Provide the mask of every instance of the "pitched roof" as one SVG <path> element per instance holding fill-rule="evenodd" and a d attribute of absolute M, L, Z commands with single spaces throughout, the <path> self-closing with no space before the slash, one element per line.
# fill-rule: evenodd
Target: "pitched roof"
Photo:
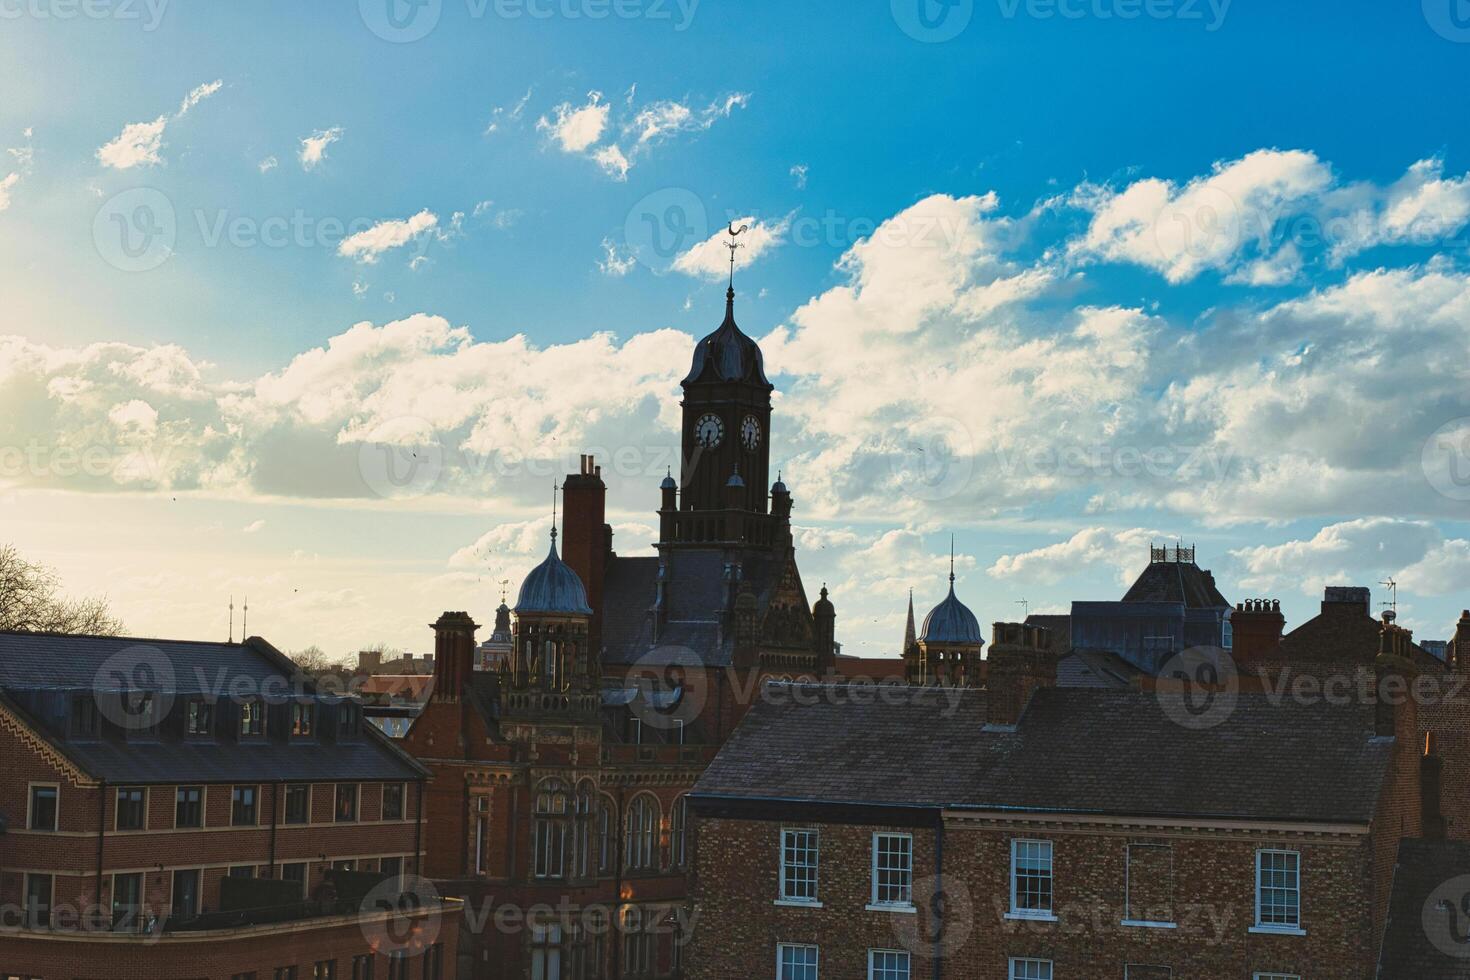
<path fill-rule="evenodd" d="M 1216 588 L 1212 574 L 1191 561 L 1152 561 L 1138 577 L 1123 598 L 1123 602 L 1179 602 L 1190 608 L 1204 608 L 1229 607 L 1229 603 Z"/>
<path fill-rule="evenodd" d="M 1371 818 L 1393 742 L 1374 738 L 1370 709 L 1269 701 L 1264 695 L 1240 695 L 1233 713 L 1214 728 L 1184 729 L 1170 718 L 1155 695 L 1128 691 L 1042 689 L 1037 691 L 1014 731 L 985 729 L 984 690 L 866 687 L 827 685 L 769 685 L 694 789 L 701 796 L 835 803 L 867 802 L 902 805 L 1221 819 L 1364 823 Z"/>
<path fill-rule="evenodd" d="M 1324 602 L 1320 613 L 1283 636 L 1280 645 L 1280 656 L 1289 662 L 1372 664 L 1379 651 L 1383 624 L 1368 613 L 1366 607 L 1344 602 Z M 1416 644 L 1411 644 L 1411 653 L 1415 664 L 1422 670 L 1443 671 L 1445 663 Z"/>
<path fill-rule="evenodd" d="M 267 642 L 253 637 L 239 644 L 126 637 L 0 632 L 0 688 L 10 709 L 86 773 L 113 782 L 209 782 L 298 780 L 406 780 L 422 778 L 428 773 L 369 724 L 361 725 L 359 736 L 335 741 L 324 718 L 319 719 L 317 739 L 289 741 L 271 736 L 243 743 L 227 738 L 188 742 L 166 730 L 154 741 L 110 736 L 83 741 L 69 737 L 67 720 L 72 697 L 130 688 L 167 694 L 158 703 L 171 705 L 175 720 L 182 710 L 181 698 L 199 694 L 226 703 L 242 692 L 279 697 L 295 693 L 296 666 Z M 337 704 L 341 699 L 316 696 L 308 681 L 303 692 L 325 704 Z"/>
<path fill-rule="evenodd" d="M 1464 925 L 1460 903 L 1470 884 L 1470 843 L 1444 840 L 1405 839 L 1400 842 L 1389 903 L 1389 913 L 1378 965 L 1377 980 L 1467 980 L 1470 976 L 1470 959 L 1466 945 L 1453 934 L 1457 930 L 1463 937 Z M 1451 908 L 1440 907 L 1440 900 L 1449 900 Z"/>

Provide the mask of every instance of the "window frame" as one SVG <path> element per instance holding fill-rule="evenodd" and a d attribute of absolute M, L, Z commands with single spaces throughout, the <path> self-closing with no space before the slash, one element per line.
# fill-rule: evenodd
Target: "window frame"
<path fill-rule="evenodd" d="M 51 915 L 55 904 L 56 874 L 49 872 L 25 872 L 22 877 L 22 902 L 23 924 L 25 928 L 42 929 L 50 929 Z M 46 879 L 48 883 L 46 898 L 44 904 L 45 922 L 38 922 L 33 919 L 35 909 L 32 904 L 32 881 Z"/>
<path fill-rule="evenodd" d="M 381 785 L 380 813 L 380 820 L 387 821 L 401 821 L 406 819 L 407 809 L 406 803 L 407 799 L 406 784 L 402 782 L 388 782 Z M 398 790 L 396 816 L 388 816 L 388 800 L 390 787 Z"/>
<path fill-rule="evenodd" d="M 231 789 L 231 818 L 230 827 L 258 827 L 260 823 L 260 786 L 255 784 L 232 784 Z M 239 809 L 244 805 L 239 798 L 243 790 L 250 790 L 250 822 L 242 822 L 239 818 Z"/>
<path fill-rule="evenodd" d="M 1248 932 L 1255 933 L 1306 935 L 1302 922 L 1302 857 L 1300 851 L 1286 848 L 1258 848 L 1255 853 L 1255 889 L 1254 904 L 1255 920 Z M 1265 889 L 1263 885 L 1263 859 L 1269 855 L 1290 856 L 1294 861 L 1294 888 L 1273 887 L 1273 890 L 1294 893 L 1294 920 L 1290 922 L 1265 922 L 1262 917 Z"/>
<path fill-rule="evenodd" d="M 820 977 L 820 945 L 808 943 L 792 943 L 778 942 L 776 946 L 776 980 L 789 980 L 783 969 L 787 965 L 783 960 L 783 953 L 787 950 L 796 950 L 811 951 L 814 955 L 814 961 L 810 964 L 792 964 L 801 968 L 810 966 L 813 972 L 811 977 L 815 980 Z M 791 980 L 806 980 L 802 978 L 791 978 Z"/>
<path fill-rule="evenodd" d="M 302 782 L 287 783 L 282 805 L 282 826 L 306 826 L 312 823 L 314 797 L 314 784 Z M 291 819 L 292 815 L 291 802 L 293 792 L 304 791 L 305 800 L 301 815 L 302 819 L 298 820 Z"/>
<path fill-rule="evenodd" d="M 206 786 L 198 784 L 180 784 L 175 786 L 173 814 L 173 829 L 180 830 L 204 829 L 205 824 L 206 798 L 207 790 Z M 180 794 L 191 790 L 198 790 L 198 798 L 194 805 L 197 809 L 197 823 L 180 823 L 180 806 L 185 804 L 180 798 Z"/>
<path fill-rule="evenodd" d="M 300 879 L 301 887 L 301 895 L 303 899 L 307 896 L 310 878 L 310 861 L 282 862 L 280 877 L 282 881 L 293 881 L 297 879 L 287 877 L 286 868 L 302 868 L 302 874 Z"/>
<path fill-rule="evenodd" d="M 239 708 L 236 730 L 238 739 L 245 742 L 264 740 L 265 732 L 265 702 L 259 698 L 243 698 L 238 702 Z"/>
<path fill-rule="evenodd" d="M 778 904 L 806 907 L 821 908 L 820 893 L 820 829 L 813 827 L 781 827 L 778 836 Z M 796 848 L 802 851 L 808 850 L 812 853 L 811 870 L 811 897 L 805 897 L 791 894 L 788 889 L 792 882 L 788 875 L 788 836 L 804 835 L 812 838 L 810 847 Z M 796 864 L 791 867 L 806 868 L 806 864 Z"/>
<path fill-rule="evenodd" d="M 1054 844 L 1051 840 L 1027 838 L 1013 838 L 1010 842 L 1010 909 L 1005 918 L 1014 919 L 1026 919 L 1044 921 L 1057 921 L 1055 910 L 1055 859 Z M 1047 905 L 1045 909 L 1022 908 L 1017 904 L 1019 879 L 1018 852 L 1022 845 L 1044 846 L 1046 850 Z"/>
<path fill-rule="evenodd" d="M 866 961 L 867 965 L 866 972 L 867 980 L 879 980 L 875 973 L 875 956 L 880 955 L 890 955 L 902 957 L 906 968 L 906 980 L 912 980 L 912 973 L 913 957 L 909 951 L 898 949 L 870 947 L 867 951 Z"/>
<path fill-rule="evenodd" d="M 122 785 L 114 788 L 114 803 L 113 810 L 114 822 L 112 830 L 115 833 L 139 833 L 148 831 L 149 787 L 136 785 Z M 130 810 L 135 801 L 137 805 L 138 825 L 123 827 L 121 820 L 123 809 L 122 793 L 141 794 L 136 801 L 130 799 L 128 802 Z"/>
<path fill-rule="evenodd" d="M 58 833 L 60 822 L 60 810 L 61 788 L 59 782 L 28 782 L 27 787 L 27 807 L 26 830 L 43 833 Z M 36 790 L 49 788 L 53 791 L 51 802 L 51 827 L 36 827 L 35 819 Z"/>
<path fill-rule="evenodd" d="M 288 734 L 291 739 L 309 739 L 314 737 L 316 717 L 316 706 L 314 702 L 307 700 L 293 700 L 290 705 L 288 729 Z"/>
<path fill-rule="evenodd" d="M 361 784 L 353 782 L 340 782 L 335 784 L 334 796 L 333 823 L 355 823 L 360 822 L 361 812 L 360 808 Z M 343 801 L 343 790 L 350 787 L 351 791 L 351 816 L 344 816 Z"/>
<path fill-rule="evenodd" d="M 913 901 L 914 859 L 914 839 L 912 833 L 891 831 L 876 831 L 871 835 L 870 858 L 870 901 L 866 909 L 873 911 L 900 911 L 911 912 L 916 911 Z M 880 850 L 879 841 L 884 838 L 906 841 L 907 861 L 905 890 L 908 898 L 903 901 L 882 901 L 879 897 L 879 858 Z M 883 869 L 891 871 L 896 869 Z"/>
<path fill-rule="evenodd" d="M 1007 972 L 1008 980 L 1051 980 L 1054 976 L 1054 960 L 1038 957 L 1026 957 L 1008 957 L 1007 966 Z M 1045 977 L 1018 976 L 1017 967 L 1021 965 L 1027 965 L 1045 967 L 1046 973 Z"/>
<path fill-rule="evenodd" d="M 72 707 L 71 716 L 68 726 L 69 738 L 80 741 L 94 741 L 100 739 L 102 734 L 102 721 L 101 712 L 95 695 L 80 694 L 72 696 L 71 703 Z"/>
<path fill-rule="evenodd" d="M 215 704 L 207 699 L 197 697 L 188 699 L 185 706 L 184 727 L 184 739 L 189 740 L 208 740 L 213 738 L 215 734 L 216 713 Z M 196 727 L 196 721 L 202 720 L 202 727 Z"/>
<path fill-rule="evenodd" d="M 624 812 L 624 847 L 623 864 L 625 872 L 654 872 L 658 870 L 658 840 L 661 817 L 661 806 L 657 797 L 650 793 L 643 792 L 633 796 Z M 647 813 L 647 820 L 635 825 L 633 817 L 641 813 Z"/>
<path fill-rule="evenodd" d="M 202 903 L 203 870 L 199 868 L 177 868 L 172 870 L 169 879 L 170 888 L 169 903 L 170 916 L 180 913 L 186 917 L 198 916 Z M 194 874 L 193 907 L 183 912 L 177 911 L 179 875 L 183 874 Z"/>
<path fill-rule="evenodd" d="M 668 866 L 670 870 L 682 870 L 688 867 L 688 794 L 681 794 L 673 801 L 670 811 L 670 837 Z"/>

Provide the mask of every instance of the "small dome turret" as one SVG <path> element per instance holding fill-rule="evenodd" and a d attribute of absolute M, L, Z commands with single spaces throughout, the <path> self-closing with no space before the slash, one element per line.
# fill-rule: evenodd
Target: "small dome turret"
<path fill-rule="evenodd" d="M 529 573 L 522 584 L 514 612 L 519 616 L 528 613 L 558 613 L 591 616 L 593 611 L 589 606 L 584 585 L 575 571 L 559 558 L 555 544 L 556 532 L 553 528 L 547 557 Z"/>

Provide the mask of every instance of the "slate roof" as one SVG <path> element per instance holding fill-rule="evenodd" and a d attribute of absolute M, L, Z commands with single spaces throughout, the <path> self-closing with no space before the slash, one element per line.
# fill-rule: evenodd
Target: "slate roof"
<path fill-rule="evenodd" d="M 1051 689 L 1038 690 L 1014 731 L 984 729 L 985 691 L 899 688 L 886 699 L 867 687 L 866 703 L 854 703 L 852 685 L 807 685 L 816 696 L 793 701 L 788 684 L 768 687 L 694 788 L 697 796 L 833 803 L 865 802 L 898 805 L 1224 819 L 1364 823 L 1371 819 L 1393 741 L 1374 738 L 1370 708 L 1286 703 L 1273 706 L 1264 695 L 1240 695 L 1234 713 L 1214 728 L 1188 730 L 1170 719 L 1153 693 Z"/>
<path fill-rule="evenodd" d="M 1383 624 L 1367 613 L 1366 609 L 1347 603 L 1324 603 L 1321 613 L 1282 636 L 1279 654 L 1290 662 L 1371 664 L 1378 655 Z M 1445 669 L 1445 663 L 1416 644 L 1411 644 L 1410 650 L 1414 663 L 1422 670 L 1441 672 Z"/>
<path fill-rule="evenodd" d="M 1466 925 L 1459 903 L 1470 886 L 1470 879 L 1455 881 L 1470 874 L 1470 844 L 1456 841 L 1407 839 L 1401 841 L 1394 870 L 1388 917 L 1378 965 L 1377 980 L 1470 980 L 1470 945 L 1456 941 L 1451 926 L 1463 936 Z M 1440 900 L 1448 898 L 1456 908 L 1451 910 L 1440 907 Z"/>
<path fill-rule="evenodd" d="M 528 573 L 521 586 L 515 608 L 517 615 L 528 613 L 564 613 L 591 616 L 592 611 L 588 603 L 585 587 L 577 573 L 558 556 L 555 540 L 556 533 L 553 528 L 547 557 Z"/>
<path fill-rule="evenodd" d="M 651 612 L 658 599 L 659 556 L 612 557 L 604 573 L 602 639 L 604 664 L 633 664 L 658 649 L 672 656 L 692 654 L 705 666 L 729 666 L 733 653 L 733 631 L 720 635 L 719 616 L 726 603 L 725 565 L 737 561 L 742 567 L 743 583 L 748 584 L 756 595 L 758 621 L 764 618 L 784 567 L 785 555 L 756 549 L 732 551 L 716 548 L 672 549 L 668 551 L 665 597 L 667 608 L 665 626 L 655 642 Z"/>
<path fill-rule="evenodd" d="M 177 715 L 189 695 L 216 695 L 228 704 L 231 692 L 293 693 L 294 663 L 258 637 L 237 644 L 139 638 L 0 632 L 0 701 L 84 771 L 112 783 L 379 780 L 416 780 L 428 773 L 369 724 L 360 725 L 357 737 L 339 740 L 327 735 L 328 719 L 319 716 L 316 739 L 288 741 L 270 736 L 242 743 L 222 735 L 211 741 L 185 741 L 165 728 L 157 739 L 126 739 L 106 733 L 99 739 L 83 740 L 69 737 L 68 714 L 72 697 L 130 687 L 159 692 Z M 336 705 L 341 699 L 312 695 L 319 704 Z"/>
<path fill-rule="evenodd" d="M 1144 672 L 1114 652 L 1102 650 L 1075 649 L 1062 653 L 1057 662 L 1057 686 L 1064 688 L 1084 688 L 1129 689 L 1134 679 Z"/>
<path fill-rule="evenodd" d="M 1153 561 L 1146 567 L 1123 597 L 1122 602 L 1181 602 L 1188 608 L 1228 608 L 1230 604 L 1217 589 L 1211 573 L 1201 569 L 1193 562 L 1171 561 Z"/>

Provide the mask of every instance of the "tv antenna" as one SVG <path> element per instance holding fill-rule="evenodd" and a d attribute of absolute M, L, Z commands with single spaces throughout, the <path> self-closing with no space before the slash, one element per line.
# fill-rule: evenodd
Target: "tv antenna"
<path fill-rule="evenodd" d="M 1029 616 L 1029 601 L 1024 597 L 1018 600 L 1015 600 L 1015 604 L 1019 604 L 1023 606 L 1023 616 Z"/>
<path fill-rule="evenodd" d="M 1385 580 L 1379 583 L 1390 590 L 1391 598 L 1389 602 L 1380 603 L 1381 606 L 1391 609 L 1396 613 L 1397 609 L 1397 587 L 1398 583 L 1391 576 Z"/>

